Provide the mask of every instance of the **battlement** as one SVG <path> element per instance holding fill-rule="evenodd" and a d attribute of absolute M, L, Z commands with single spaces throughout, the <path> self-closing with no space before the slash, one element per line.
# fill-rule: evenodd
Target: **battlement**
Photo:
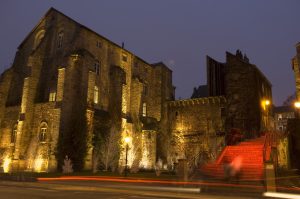
<path fill-rule="evenodd" d="M 188 106 L 192 105 L 207 104 L 225 104 L 226 102 L 226 98 L 223 96 L 215 96 L 213 97 L 209 97 L 197 98 L 189 99 L 177 100 L 168 102 L 168 106 L 171 107 Z"/>

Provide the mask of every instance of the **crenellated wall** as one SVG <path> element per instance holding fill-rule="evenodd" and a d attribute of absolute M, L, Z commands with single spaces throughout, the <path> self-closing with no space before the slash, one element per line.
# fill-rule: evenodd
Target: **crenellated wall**
<path fill-rule="evenodd" d="M 180 159 L 184 158 L 189 160 L 193 158 L 198 158 L 200 153 L 205 152 L 213 158 L 217 155 L 224 145 L 224 117 L 221 113 L 226 105 L 226 99 L 222 96 L 217 97 L 197 98 L 182 100 L 170 101 L 168 104 L 168 119 L 171 133 L 169 150 L 169 164 L 175 163 Z"/>

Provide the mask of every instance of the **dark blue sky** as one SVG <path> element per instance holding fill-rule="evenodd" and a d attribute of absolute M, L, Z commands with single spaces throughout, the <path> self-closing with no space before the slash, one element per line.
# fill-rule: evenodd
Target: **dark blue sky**
<path fill-rule="evenodd" d="M 0 5 L 0 72 L 9 67 L 14 57 L 17 47 L 20 43 L 50 7 L 54 7 L 72 18 L 120 45 L 123 40 L 126 48 L 150 63 L 164 61 L 173 71 L 173 82 L 176 87 L 176 97 L 186 98 L 190 97 L 194 86 L 206 83 L 206 63 L 205 56 L 208 55 L 220 61 L 225 62 L 225 51 L 235 52 L 237 48 L 246 53 L 251 63 L 256 64 L 273 84 L 273 97 L 276 105 L 280 105 L 284 99 L 295 91 L 294 77 L 291 67 L 291 59 L 295 54 L 295 44 L 300 41 L 300 0 L 294 0 L 173 0 L 79 0 L 25 0 L 1 0 Z"/>

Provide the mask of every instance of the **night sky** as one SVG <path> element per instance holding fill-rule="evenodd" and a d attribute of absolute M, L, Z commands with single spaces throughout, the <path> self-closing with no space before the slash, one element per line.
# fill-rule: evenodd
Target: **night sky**
<path fill-rule="evenodd" d="M 162 61 L 168 65 L 173 71 L 173 83 L 176 87 L 176 98 L 189 98 L 195 86 L 206 83 L 206 54 L 221 62 L 225 62 L 225 50 L 234 53 L 238 48 L 249 57 L 251 63 L 256 64 L 271 82 L 273 86 L 273 97 L 276 105 L 280 105 L 287 97 L 295 92 L 295 86 L 293 72 L 291 66 L 291 59 L 296 53 L 295 44 L 300 41 L 300 0 L 178 0 L 93 0 L 43 0 L 27 1 L 19 0 L 0 0 L 0 73 L 12 64 L 17 47 L 50 7 L 55 8 L 82 24 L 92 29 L 118 44 L 125 42 L 125 48 L 129 50 L 150 63 Z"/>

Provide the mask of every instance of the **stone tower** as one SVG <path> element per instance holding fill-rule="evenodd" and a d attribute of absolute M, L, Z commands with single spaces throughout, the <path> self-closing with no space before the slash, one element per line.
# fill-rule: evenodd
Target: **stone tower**
<path fill-rule="evenodd" d="M 296 55 L 292 60 L 292 67 L 294 72 L 296 84 L 296 98 L 298 102 L 300 99 L 300 43 L 299 41 L 296 45 L 296 50 L 297 54 Z"/>

